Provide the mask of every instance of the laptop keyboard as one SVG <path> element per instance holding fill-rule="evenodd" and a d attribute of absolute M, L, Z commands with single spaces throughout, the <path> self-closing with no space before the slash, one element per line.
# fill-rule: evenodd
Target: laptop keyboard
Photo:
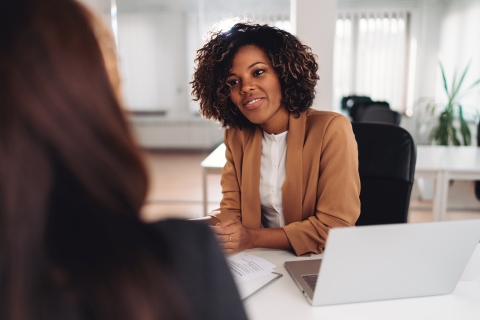
<path fill-rule="evenodd" d="M 315 291 L 316 284 L 317 282 L 318 274 L 309 274 L 305 275 L 301 275 L 301 276 L 307 284 L 311 289 L 313 291 Z"/>

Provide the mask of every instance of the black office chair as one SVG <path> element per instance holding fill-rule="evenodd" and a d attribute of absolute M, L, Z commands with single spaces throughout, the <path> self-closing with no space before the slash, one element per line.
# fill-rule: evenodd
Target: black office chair
<path fill-rule="evenodd" d="M 361 213 L 356 225 L 367 225 L 401 223 L 407 222 L 410 197 L 414 180 L 414 175 L 416 159 L 416 148 L 412 136 L 404 129 L 395 125 L 375 123 L 352 122 L 352 127 L 358 144 L 359 160 L 359 172 L 361 183 L 360 199 L 361 203 Z"/>
<path fill-rule="evenodd" d="M 373 102 L 370 97 L 364 96 L 347 96 L 342 99 L 341 105 L 343 110 L 347 110 L 350 117 L 352 121 L 357 121 L 359 117 L 363 111 L 367 106 L 372 104 Z"/>
<path fill-rule="evenodd" d="M 347 96 L 342 98 L 341 105 L 342 110 L 346 110 L 348 113 L 352 121 L 359 121 L 362 117 L 365 111 L 373 105 L 378 106 L 383 106 L 389 108 L 388 102 L 382 101 L 373 101 L 370 97 L 366 96 L 356 96 Z"/>
<path fill-rule="evenodd" d="M 356 110 L 361 105 L 363 106 L 372 104 L 373 102 L 371 98 L 367 96 L 360 96 L 353 95 L 349 96 L 346 96 L 342 98 L 341 103 L 341 109 L 344 110 L 348 111 L 349 115 L 353 118 L 355 117 Z M 352 110 L 352 108 L 355 109 L 355 110 Z"/>
<path fill-rule="evenodd" d="M 384 123 L 396 125 L 399 125 L 401 120 L 401 116 L 398 112 L 391 110 L 388 106 L 382 105 L 373 104 L 366 107 L 361 116 L 358 120 L 360 122 L 371 122 Z"/>

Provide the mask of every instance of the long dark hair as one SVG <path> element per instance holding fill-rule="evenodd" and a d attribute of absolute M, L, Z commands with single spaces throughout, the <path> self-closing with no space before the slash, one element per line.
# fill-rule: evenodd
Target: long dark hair
<path fill-rule="evenodd" d="M 130 133 L 106 67 L 107 63 L 97 36 L 93 14 L 74 0 L 7 0 L 0 5 L 0 290 L 0 318 L 17 319 L 42 319 L 72 311 L 93 319 L 169 319 L 186 318 L 183 305 L 169 274 L 169 253 L 162 245 L 162 239 L 149 232 L 137 217 L 147 191 L 147 176 L 142 160 Z"/>

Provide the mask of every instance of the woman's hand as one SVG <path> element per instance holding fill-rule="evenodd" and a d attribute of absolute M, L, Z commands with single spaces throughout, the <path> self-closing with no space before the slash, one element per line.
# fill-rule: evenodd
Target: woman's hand
<path fill-rule="evenodd" d="M 279 249 L 292 249 L 291 245 L 283 229 L 284 228 L 266 228 L 252 229 L 244 227 L 239 221 L 228 220 L 228 221 L 219 222 L 214 226 L 211 227 L 217 238 L 225 253 L 229 254 L 233 254 L 247 249 L 259 247 Z"/>
<path fill-rule="evenodd" d="M 254 234 L 253 230 L 245 227 L 239 222 L 230 220 L 218 223 L 212 227 L 213 232 L 215 233 L 218 241 L 224 250 L 228 254 L 233 254 L 254 247 Z"/>

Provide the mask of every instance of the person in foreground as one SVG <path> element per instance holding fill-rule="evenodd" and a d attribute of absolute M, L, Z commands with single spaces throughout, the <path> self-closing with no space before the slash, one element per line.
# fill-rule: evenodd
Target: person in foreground
<path fill-rule="evenodd" d="M 200 112 L 204 117 L 217 120 L 225 127 L 226 162 L 221 179 L 223 197 L 219 209 L 212 212 L 206 222 L 217 227 L 212 228 L 227 254 L 255 247 L 293 249 L 297 255 L 323 252 L 329 228 L 354 225 L 360 214 L 358 160 L 357 147 L 350 123 L 344 116 L 334 112 L 318 111 L 310 108 L 314 99 L 318 65 L 309 47 L 287 32 L 270 26 L 239 22 L 228 31 L 213 33 L 210 39 L 197 53 L 197 65 L 192 83 L 194 99 L 200 103 Z"/>
<path fill-rule="evenodd" d="M 121 110 L 113 40 L 91 12 L 74 0 L 10 0 L 1 4 L 0 15 L 0 320 L 41 319 L 247 319 L 242 304 L 220 247 L 208 226 L 186 221 L 172 220 L 148 225 L 139 220 L 139 211 L 145 199 L 147 188 L 146 171 Z"/>

